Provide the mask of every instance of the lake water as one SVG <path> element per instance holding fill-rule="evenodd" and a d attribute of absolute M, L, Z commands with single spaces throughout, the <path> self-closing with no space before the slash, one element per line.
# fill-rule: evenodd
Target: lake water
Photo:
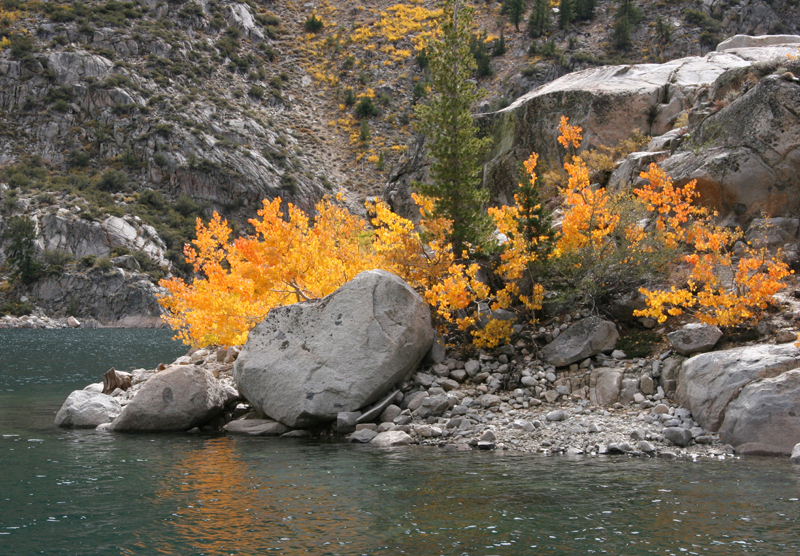
<path fill-rule="evenodd" d="M 172 434 L 124 435 L 55 429 L 51 421 L 69 391 L 98 380 L 111 365 L 123 371 L 169 361 L 186 351 L 162 330 L 0 330 L 0 555 L 230 555 L 282 554 L 347 555 L 422 555 L 639 554 L 798 554 L 800 550 L 800 469 L 784 460 L 757 459 L 697 462 L 629 459 L 625 457 L 549 457 L 493 452 L 451 453 L 432 448 L 375 449 L 371 447 L 293 439 L 206 437 Z"/>

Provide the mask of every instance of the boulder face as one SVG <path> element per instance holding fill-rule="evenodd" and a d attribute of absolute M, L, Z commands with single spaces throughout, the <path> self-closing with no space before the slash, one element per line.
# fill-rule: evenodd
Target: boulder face
<path fill-rule="evenodd" d="M 399 277 L 384 271 L 375 270 L 362 273 L 323 299 L 272 309 L 266 319 L 250 332 L 247 342 L 234 367 L 234 379 L 241 394 L 258 410 L 288 426 L 302 428 L 316 423 L 334 420 L 340 412 L 354 411 L 378 399 L 412 371 L 431 347 L 434 335 L 429 310 L 417 293 Z"/>
<path fill-rule="evenodd" d="M 693 179 L 697 179 L 697 188 L 703 202 L 724 213 L 735 210 L 740 219 L 746 219 L 763 213 L 773 216 L 795 216 L 800 208 L 800 146 L 800 82 L 791 73 L 765 76 L 752 89 L 715 113 L 708 115 L 692 133 L 691 139 L 660 164 L 679 186 Z"/>
<path fill-rule="evenodd" d="M 148 380 L 136 395 L 112 423 L 111 430 L 123 432 L 154 431 L 184 431 L 205 424 L 222 410 L 228 398 L 227 393 L 209 371 L 195 365 L 176 365 L 156 374 Z"/>
<path fill-rule="evenodd" d="M 542 355 L 547 362 L 557 367 L 563 367 L 596 355 L 601 352 L 613 349 L 619 337 L 616 327 L 613 323 L 596 317 L 589 317 L 579 321 L 571 326 L 550 343 L 543 348 Z"/>
<path fill-rule="evenodd" d="M 94 391 L 84 390 L 76 390 L 69 395 L 56 415 L 54 425 L 66 428 L 72 427 L 77 428 L 94 428 L 101 424 L 111 422 L 120 412 L 122 408 L 119 402 L 111 396 Z"/>
<path fill-rule="evenodd" d="M 711 431 L 721 430 L 721 427 L 733 430 L 733 425 L 726 425 L 733 402 L 748 408 L 754 407 L 745 403 L 749 393 L 759 391 L 750 389 L 748 385 L 779 376 L 800 366 L 800 350 L 792 344 L 748 346 L 727 350 L 697 355 L 685 361 L 681 369 L 676 394 L 676 401 L 691 411 L 694 419 L 705 429 Z"/>
<path fill-rule="evenodd" d="M 724 421 L 720 429 L 720 439 L 724 442 L 734 445 L 739 453 L 755 455 L 791 455 L 794 447 L 800 440 L 800 370 L 793 370 L 775 377 L 753 382 L 744 387 L 737 399 L 730 403 L 726 409 Z"/>
<path fill-rule="evenodd" d="M 165 326 L 161 318 L 161 308 L 158 302 L 158 295 L 165 290 L 153 284 L 143 274 L 116 268 L 107 270 L 93 269 L 86 273 L 69 272 L 56 276 L 49 276 L 38 282 L 32 287 L 31 296 L 36 303 L 52 314 L 63 314 L 75 310 L 72 306 L 77 305 L 80 318 L 90 317 L 105 325 L 135 328 L 161 328 Z"/>

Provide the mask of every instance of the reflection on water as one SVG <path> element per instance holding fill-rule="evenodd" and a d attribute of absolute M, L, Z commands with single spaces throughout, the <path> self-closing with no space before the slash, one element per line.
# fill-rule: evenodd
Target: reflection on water
<path fill-rule="evenodd" d="M 7 366 L 0 375 L 14 391 L 0 391 L 0 556 L 57 555 L 255 555 L 259 554 L 488 556 L 492 555 L 565 554 L 796 554 L 800 551 L 797 529 L 800 512 L 800 470 L 784 460 L 751 460 L 695 463 L 619 458 L 581 458 L 521 456 L 505 453 L 446 453 L 434 448 L 377 449 L 347 444 L 265 438 L 202 437 L 178 434 L 121 435 L 53 429 L 52 417 L 70 390 L 88 381 L 82 374 L 71 382 L 63 377 L 83 372 L 69 370 L 48 384 L 46 371 L 9 371 Z M 134 335 L 130 345 L 147 341 Z M 50 351 L 61 349 L 55 339 Z"/>

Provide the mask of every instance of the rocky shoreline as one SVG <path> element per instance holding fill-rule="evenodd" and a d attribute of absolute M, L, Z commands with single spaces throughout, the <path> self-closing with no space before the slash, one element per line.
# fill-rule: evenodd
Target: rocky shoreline
<path fill-rule="evenodd" d="M 246 346 L 193 350 L 170 364 L 126 373 L 110 369 L 101 382 L 71 393 L 56 417 L 55 425 L 121 432 L 185 431 L 191 433 L 338 439 L 378 446 L 429 445 L 457 451 L 498 449 L 530 453 L 581 455 L 624 454 L 643 457 L 726 458 L 735 455 L 790 455 L 800 435 L 800 350 L 794 342 L 798 334 L 775 318 L 757 343 L 713 351 L 724 334 L 713 325 L 689 324 L 665 335 L 652 356 L 631 359 L 618 347 L 619 333 L 615 324 L 585 312 L 566 313 L 539 328 L 516 323 L 513 343 L 464 355 L 437 342 L 418 295 L 397 277 L 382 271 L 364 272 L 325 298 L 275 309 L 250 334 Z"/>
<path fill-rule="evenodd" d="M 717 435 L 702 430 L 692 419 L 689 411 L 658 395 L 647 395 L 639 402 L 615 403 L 607 407 L 598 406 L 578 395 L 559 394 L 565 387 L 542 370 L 523 374 L 543 383 L 542 394 L 537 398 L 521 388 L 508 392 L 496 391 L 497 373 L 481 371 L 469 376 L 465 368 L 501 366 L 504 353 L 496 357 L 487 354 L 466 361 L 450 358 L 417 371 L 395 391 L 361 414 L 375 417 L 352 425 L 352 433 L 341 419 L 330 426 L 306 429 L 291 429 L 253 410 L 247 401 L 239 397 L 233 378 L 233 363 L 241 349 L 234 347 L 220 350 L 195 350 L 171 363 L 155 369 L 138 369 L 130 372 L 131 386 L 127 390 L 117 389 L 110 396 L 123 408 L 131 402 L 149 379 L 169 369 L 192 366 L 208 372 L 230 396 L 224 411 L 204 426 L 190 429 L 191 434 L 239 434 L 253 436 L 307 437 L 384 445 L 420 444 L 452 450 L 493 449 L 550 455 L 584 455 L 625 454 L 630 456 L 695 459 L 699 457 L 722 459 L 734 456 L 734 447 L 722 443 Z M 601 358 L 596 363 L 618 365 L 622 369 L 644 370 L 660 360 L 636 360 Z M 86 392 L 101 393 L 104 385 L 97 383 L 86 387 Z M 557 393 L 557 399 L 547 402 L 547 393 Z M 100 424 L 98 430 L 108 430 L 108 424 Z M 585 368 L 591 372 L 594 362 Z"/>

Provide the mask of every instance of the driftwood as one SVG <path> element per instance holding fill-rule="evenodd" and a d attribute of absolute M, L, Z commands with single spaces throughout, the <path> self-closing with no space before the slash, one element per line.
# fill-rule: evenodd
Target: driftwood
<path fill-rule="evenodd" d="M 132 383 L 131 375 L 128 373 L 116 371 L 113 367 L 103 375 L 103 394 L 110 394 L 118 388 L 124 391 L 131 387 Z"/>

